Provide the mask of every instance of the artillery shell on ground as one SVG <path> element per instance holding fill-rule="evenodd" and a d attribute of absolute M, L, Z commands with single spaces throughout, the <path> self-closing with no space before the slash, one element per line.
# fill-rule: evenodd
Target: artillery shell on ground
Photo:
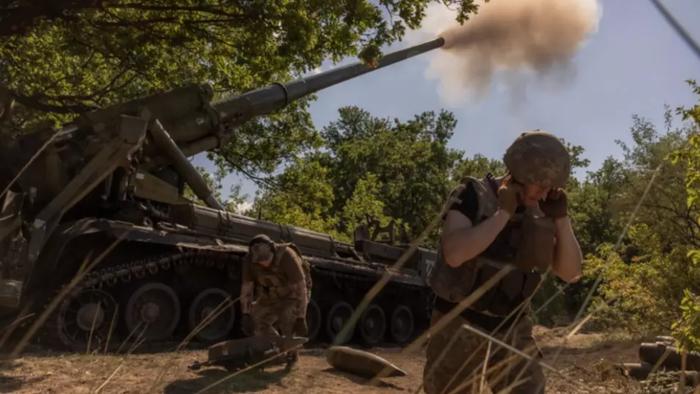
<path fill-rule="evenodd" d="M 347 372 L 370 379 L 382 373 L 382 376 L 392 377 L 401 376 L 406 376 L 407 373 L 387 360 L 372 353 L 343 346 L 333 346 L 328 349 L 326 353 L 327 362 L 333 367 L 341 371 Z"/>
<path fill-rule="evenodd" d="M 286 361 L 281 357 L 276 359 L 277 354 L 281 356 L 288 351 L 300 347 L 308 341 L 308 338 L 300 337 L 257 336 L 247 338 L 225 341 L 216 344 L 209 347 L 208 352 L 208 360 L 202 363 L 196 362 L 189 367 L 191 370 L 197 370 L 205 366 L 221 366 L 230 371 L 234 371 L 240 369 L 268 360 L 273 363 Z"/>

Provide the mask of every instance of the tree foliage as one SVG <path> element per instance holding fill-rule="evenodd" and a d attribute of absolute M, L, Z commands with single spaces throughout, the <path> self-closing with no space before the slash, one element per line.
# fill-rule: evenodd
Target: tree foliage
<path fill-rule="evenodd" d="M 409 235 L 415 236 L 422 230 L 438 211 L 451 186 L 452 175 L 460 162 L 463 153 L 447 146 L 456 123 L 452 114 L 447 112 L 424 112 L 405 122 L 375 117 L 356 106 L 339 109 L 339 118 L 325 127 L 321 133 L 323 144 L 296 161 L 275 179 L 274 184 L 265 188 L 255 205 L 263 208 L 263 217 L 270 219 L 288 218 L 286 211 L 304 212 L 306 216 L 301 222 L 322 218 L 324 224 L 315 226 L 316 230 L 333 228 L 333 232 L 349 240 L 356 226 L 370 217 L 385 225 L 392 220 L 406 229 Z M 285 200 L 287 205 L 269 203 L 280 199 Z M 315 194 L 322 190 L 322 197 Z"/>
<path fill-rule="evenodd" d="M 577 214 L 582 218 L 578 231 L 587 237 L 589 252 L 584 272 L 589 281 L 600 276 L 602 281 L 592 308 L 598 311 L 598 321 L 606 325 L 621 326 L 637 332 L 654 333 L 673 331 L 680 344 L 687 349 L 700 349 L 700 263 L 697 258 L 700 245 L 700 208 L 697 198 L 699 192 L 697 178 L 700 155 L 698 106 L 678 111 L 686 123 L 674 128 L 672 112 L 667 110 L 665 133 L 661 134 L 647 121 L 635 116 L 631 133 L 633 142 L 630 146 L 622 144 L 625 156 L 623 161 L 609 159 L 600 171 L 589 175 L 589 182 L 583 185 L 594 189 L 588 195 L 598 196 L 604 190 L 602 205 L 595 198 L 579 205 Z M 631 225 L 626 237 L 621 239 L 620 247 L 615 249 L 614 233 L 600 230 L 621 231 L 622 225 L 629 221 Z M 639 209 L 635 217 L 631 217 L 638 204 Z M 700 93 L 696 85 L 691 84 L 696 93 Z M 604 220 L 595 220 L 596 214 Z M 598 181 L 610 179 L 612 183 Z"/>
<path fill-rule="evenodd" d="M 323 127 L 321 144 L 288 167 L 267 186 L 255 202 L 255 206 L 264 218 L 296 225 L 311 225 L 314 230 L 329 232 L 345 240 L 351 239 L 357 226 L 372 219 L 385 226 L 392 222 L 411 239 L 417 237 L 438 214 L 448 194 L 464 176 L 484 177 L 488 172 L 499 176 L 507 171 L 500 160 L 490 159 L 478 154 L 468 158 L 462 151 L 447 146 L 457 125 L 453 115 L 447 111 L 421 113 L 406 121 L 376 117 L 357 107 L 340 108 L 338 119 Z M 586 165 L 581 146 L 568 145 L 573 162 L 579 165 Z M 435 246 L 438 232 L 430 234 L 426 245 Z"/>
<path fill-rule="evenodd" d="M 74 0 L 61 2 L 13 0 L 0 4 L 0 134 L 15 135 L 36 127 L 66 122 L 83 112 L 174 88 L 189 83 L 211 83 L 218 96 L 246 91 L 272 82 L 282 82 L 299 76 L 317 67 L 326 59 L 337 61 L 347 56 L 358 56 L 370 63 L 380 56 L 379 48 L 401 38 L 408 28 L 418 28 L 431 0 L 398 0 L 281 1 L 151 0 L 147 1 L 103 0 Z M 253 176 L 271 171 L 283 161 L 304 149 L 316 139 L 307 110 L 307 101 L 301 101 L 272 116 L 251 122 L 240 130 L 234 141 L 219 152 L 221 167 Z M 464 20 L 478 8 L 472 0 L 449 0 L 440 2 L 459 9 L 458 18 Z"/>
<path fill-rule="evenodd" d="M 256 200 L 253 206 L 253 211 L 259 214 L 261 218 L 279 223 L 290 224 L 326 233 L 335 234 L 336 217 L 332 214 L 335 191 L 330 181 L 331 173 L 317 158 L 309 157 L 297 159 L 287 167 L 283 173 L 277 176 L 273 185 L 266 188 Z"/>
<path fill-rule="evenodd" d="M 365 111 L 355 107 L 350 107 L 339 110 L 339 119 L 325 127 L 322 133 L 328 150 L 324 157 L 325 162 L 334 175 L 334 188 L 337 194 L 336 207 L 341 212 L 341 206 L 352 197 L 359 182 L 368 172 L 375 175 L 379 193 L 384 204 L 385 214 L 389 217 L 402 220 L 409 227 L 411 235 L 416 235 L 427 225 L 439 208 L 450 189 L 449 177 L 461 157 L 461 152 L 448 148 L 447 145 L 456 125 L 455 117 L 450 112 L 424 112 L 405 122 L 375 118 Z M 346 225 L 345 230 L 353 231 Z"/>
<path fill-rule="evenodd" d="M 687 195 L 686 205 L 692 221 L 700 225 L 700 103 L 690 108 L 681 108 L 677 111 L 687 120 L 691 120 L 695 126 L 690 132 L 687 145 L 682 149 L 676 152 L 675 161 L 685 162 L 686 172 L 685 184 Z M 700 350 L 700 286 L 684 289 L 682 299 L 680 303 L 680 316 L 672 327 L 673 331 L 681 346 L 686 349 Z M 690 259 L 690 267 L 693 272 L 700 272 L 700 247 L 696 242 L 686 256 Z M 688 81 L 695 94 L 700 98 L 700 88 L 695 81 Z"/>

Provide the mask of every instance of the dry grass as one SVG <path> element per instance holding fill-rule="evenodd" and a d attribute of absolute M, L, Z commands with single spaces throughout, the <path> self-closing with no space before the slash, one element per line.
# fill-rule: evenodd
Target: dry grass
<path fill-rule="evenodd" d="M 289 374 L 281 367 L 243 373 L 206 392 L 215 393 L 250 392 L 261 391 L 275 393 L 285 392 L 336 393 L 413 392 L 421 382 L 425 357 L 422 350 L 401 354 L 401 348 L 380 348 L 375 352 L 407 371 L 409 376 L 383 379 L 377 386 L 368 385 L 366 380 L 331 369 L 327 364 L 320 349 L 303 350 L 301 360 Z M 537 327 L 535 332 L 547 362 L 560 351 L 554 366 L 566 375 L 566 379 L 555 373 L 548 373 L 547 393 L 571 393 L 572 385 L 565 380 L 577 381 L 582 388 L 576 393 L 639 393 L 639 385 L 622 376 L 611 367 L 612 363 L 635 360 L 639 341 L 606 334 L 577 334 L 565 342 L 562 337 L 566 333 Z M 39 393 L 92 393 L 104 383 L 124 360 L 123 355 L 62 354 L 34 351 L 14 361 L 0 364 L 0 392 Z M 128 355 L 128 359 L 101 389 L 101 393 L 143 393 L 153 389 L 154 381 L 164 368 L 168 371 L 153 392 L 164 393 L 195 393 L 230 374 L 223 369 L 213 368 L 195 372 L 187 370 L 187 366 L 196 360 L 205 360 L 205 350 L 187 350 L 177 352 Z"/>

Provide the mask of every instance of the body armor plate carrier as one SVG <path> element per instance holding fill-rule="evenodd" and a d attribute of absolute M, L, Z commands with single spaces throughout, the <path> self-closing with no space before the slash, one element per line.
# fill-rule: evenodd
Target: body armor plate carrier
<path fill-rule="evenodd" d="M 274 256 L 272 264 L 267 268 L 261 266 L 257 264 L 251 264 L 251 276 L 256 284 L 257 300 L 264 302 L 273 302 L 285 299 L 294 298 L 289 281 L 280 269 L 281 259 L 285 257 L 285 253 L 293 253 L 297 255 L 300 260 L 308 295 L 310 295 L 312 284 L 310 269 L 310 265 L 295 245 L 290 243 L 275 244 Z"/>
<path fill-rule="evenodd" d="M 506 275 L 497 285 L 490 289 L 470 306 L 472 310 L 489 315 L 498 316 L 505 316 L 532 295 L 542 279 L 542 273 L 552 264 L 554 251 L 555 231 L 553 220 L 544 216 L 538 208 L 528 208 L 521 212 L 517 212 L 488 248 L 477 257 L 456 267 L 449 266 L 444 260 L 440 246 L 436 264 L 429 276 L 430 285 L 443 304 L 460 302 L 494 275 L 506 264 L 515 265 L 515 269 Z M 482 180 L 467 177 L 465 184 L 471 183 L 477 195 L 477 213 L 472 225 L 475 226 L 492 216 L 498 210 L 497 185 L 493 178 L 489 177 Z M 465 188 L 457 188 L 451 197 L 456 197 Z"/>

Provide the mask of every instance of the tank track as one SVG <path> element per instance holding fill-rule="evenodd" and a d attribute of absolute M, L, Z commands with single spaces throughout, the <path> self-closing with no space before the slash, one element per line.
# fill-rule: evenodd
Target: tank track
<path fill-rule="evenodd" d="M 400 306 L 406 307 L 414 311 L 413 324 L 413 333 L 410 337 L 426 327 L 430 320 L 432 303 L 430 298 L 432 293 L 429 288 L 397 281 L 390 281 L 369 305 L 376 304 L 385 312 L 386 336 L 389 336 L 390 312 Z M 329 309 L 338 302 L 350 302 L 350 306 L 354 309 L 364 296 L 366 290 L 368 290 L 381 278 L 381 274 L 375 277 L 357 275 L 320 268 L 312 271 L 318 276 L 328 278 L 325 282 L 334 282 L 336 289 L 340 289 L 342 294 L 344 289 L 355 287 L 365 289 L 360 296 L 351 301 L 342 296 L 335 298 L 328 294 L 319 296 L 312 291 L 312 300 L 316 300 L 322 316 L 319 328 L 322 332 L 326 329 L 325 336 L 327 340 L 336 341 L 330 335 L 326 326 L 328 317 Z M 347 340 L 357 340 L 369 347 L 380 345 L 385 341 L 370 342 L 359 333 L 359 321 L 355 328 L 355 332 Z M 416 303 L 410 301 L 406 302 L 405 297 L 410 294 L 414 294 L 415 300 L 422 299 L 424 310 L 417 310 L 410 307 Z M 409 338 L 404 339 L 387 339 L 389 343 L 404 344 Z M 322 305 L 321 300 L 326 302 Z M 388 294 L 389 298 L 385 299 Z"/>
<path fill-rule="evenodd" d="M 141 259 L 113 266 L 98 269 L 89 273 L 66 295 L 47 322 L 45 326 L 45 336 L 49 345 L 80 351 L 85 351 L 85 344 L 72 342 L 63 334 L 59 316 L 72 301 L 84 291 L 110 289 L 117 285 L 124 285 L 182 267 L 202 267 L 214 269 L 226 274 L 229 279 L 235 279 L 239 271 L 238 266 L 231 263 L 231 258 L 219 252 L 196 250 Z M 334 282 L 336 287 L 342 290 L 351 287 L 370 287 L 377 281 L 378 277 L 361 276 L 312 266 L 312 271 L 317 281 L 319 277 L 325 277 L 324 282 Z M 409 284 L 397 282 L 389 282 L 388 286 L 397 289 L 420 293 L 426 291 L 420 287 Z"/>
<path fill-rule="evenodd" d="M 139 280 L 181 267 L 190 266 L 197 266 L 217 269 L 226 272 L 229 278 L 233 279 L 237 275 L 236 270 L 228 269 L 221 253 L 205 251 L 192 251 L 180 253 L 161 255 L 162 256 L 141 259 L 88 272 L 83 279 L 75 285 L 60 303 L 45 325 L 45 335 L 49 344 L 53 346 L 68 348 L 72 350 L 85 350 L 84 344 L 70 343 L 61 331 L 59 316 L 71 302 L 83 292 L 87 290 L 100 290 L 118 285 L 125 285 L 136 280 Z"/>

